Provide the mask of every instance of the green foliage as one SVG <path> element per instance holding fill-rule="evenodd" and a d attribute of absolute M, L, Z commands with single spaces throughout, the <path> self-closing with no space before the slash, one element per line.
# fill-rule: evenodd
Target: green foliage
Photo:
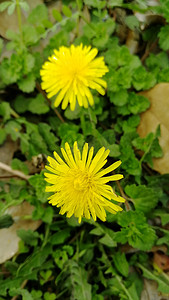
<path fill-rule="evenodd" d="M 158 191 L 157 187 L 156 189 L 148 187 L 144 186 L 146 185 L 141 185 L 137 186 L 135 184 L 131 185 L 127 185 L 125 188 L 125 191 L 127 195 L 131 198 L 132 198 L 132 203 L 133 201 L 136 210 L 141 211 L 145 213 L 149 212 L 156 206 L 160 195 L 160 191 Z"/>
<path fill-rule="evenodd" d="M 7 228 L 11 226 L 14 222 L 11 216 L 7 214 L 6 215 L 0 216 L 0 229 L 5 228 Z"/>
<path fill-rule="evenodd" d="M 62 6 L 51 9 L 51 1 L 47 1 L 31 10 L 25 0 L 0 2 L 0 12 L 7 13 L 11 22 L 15 11 L 18 21 L 18 31 L 7 30 L 4 41 L 2 36 L 0 43 L 1 62 L 0 67 L 0 143 L 2 150 L 2 163 L 8 161 L 14 173 L 18 170 L 26 175 L 24 180 L 2 171 L 0 185 L 0 228 L 6 230 L 13 228 L 13 224 L 17 226 L 18 216 L 10 216 L 9 208 L 27 202 L 31 205 L 31 212 L 21 217 L 21 222 L 36 222 L 41 225 L 34 231 L 17 227 L 17 235 L 19 239 L 18 251 L 13 258 L 0 266 L 0 299 L 6 300 L 16 297 L 25 300 L 53 300 L 58 299 L 97 300 L 112 299 L 140 300 L 143 287 L 143 277 L 158 282 L 158 292 L 169 294 L 167 274 L 158 268 L 152 269 L 151 249 L 154 245 L 169 247 L 169 234 L 166 228 L 169 219 L 168 200 L 169 178 L 167 174 L 159 175 L 148 167 L 153 168 L 153 158 L 162 157 L 163 153 L 159 143 L 160 127 L 143 138 L 138 135 L 137 128 L 141 120 L 140 114 L 150 108 L 150 101 L 139 92 L 151 89 L 155 84 L 169 81 L 169 62 L 167 50 L 169 49 L 169 0 L 163 0 L 154 7 L 144 0 L 131 1 L 119 0 L 100 1 L 94 0 L 63 1 Z M 123 211 L 116 214 L 107 213 L 107 222 L 87 220 L 84 217 L 81 225 L 74 216 L 69 219 L 59 214 L 60 207 L 48 205 L 48 198 L 51 194 L 45 192 L 44 170 L 48 155 L 52 156 L 54 150 L 61 155 L 60 146 L 64 147 L 66 141 L 72 146 L 77 140 L 80 150 L 87 143 L 95 148 L 95 152 L 102 147 L 110 150 L 107 166 L 119 159 L 122 163 L 118 172 L 124 175 L 124 179 L 118 184 L 112 182 L 112 187 L 117 194 L 123 196 L 128 200 L 122 205 Z M 102 96 L 96 91 L 92 89 L 95 105 L 86 109 L 76 105 L 74 112 L 68 107 L 64 112 L 60 107 L 54 108 L 55 95 L 50 101 L 41 87 L 40 70 L 45 60 L 53 54 L 53 50 L 62 46 L 79 45 L 82 43 L 98 49 L 98 56 L 103 56 L 110 71 L 103 78 L 107 83 L 106 95 Z M 148 15 L 153 13 L 156 22 L 140 21 L 135 12 Z M 21 14 L 21 21 L 18 17 L 18 10 Z M 128 252 L 129 245 L 132 249 Z"/>
<path fill-rule="evenodd" d="M 133 211 L 127 211 L 129 212 L 124 212 L 120 214 L 118 214 L 118 221 L 117 219 L 118 224 L 122 227 L 120 231 L 116 233 L 115 240 L 123 244 L 127 242 L 133 247 L 145 251 L 150 250 L 154 244 L 156 239 L 155 231 L 151 228 L 151 226 L 147 224 L 146 219 L 143 214 L 144 213 Z"/>

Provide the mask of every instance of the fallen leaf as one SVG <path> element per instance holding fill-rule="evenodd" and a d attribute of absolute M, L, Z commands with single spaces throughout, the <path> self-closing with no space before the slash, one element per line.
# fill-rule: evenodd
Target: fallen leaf
<path fill-rule="evenodd" d="M 154 255 L 153 262 L 161 269 L 165 271 L 168 271 L 169 269 L 169 256 L 168 256 L 165 254 L 159 253 L 158 252 L 154 253 Z"/>
<path fill-rule="evenodd" d="M 18 149 L 18 141 L 14 142 L 11 140 L 9 136 L 8 137 L 5 142 L 1 147 L 0 145 L 0 161 L 8 165 L 12 164 L 11 163 L 11 161 L 13 157 L 14 152 Z M 0 176 L 7 176 L 12 174 L 1 169 L 0 170 Z"/>
<path fill-rule="evenodd" d="M 162 174 L 169 173 L 169 83 L 160 83 L 151 89 L 147 91 L 141 92 L 141 94 L 149 99 L 151 104 L 150 108 L 145 112 L 141 114 L 141 120 L 140 124 L 137 129 L 139 134 L 143 139 L 146 135 L 151 132 L 155 132 L 158 125 L 160 124 L 161 132 L 161 136 L 159 140 L 160 145 L 163 151 L 163 157 L 159 158 L 154 158 L 153 163 L 154 167 L 152 168 Z"/>
<path fill-rule="evenodd" d="M 42 222 L 40 220 L 36 221 L 32 220 L 25 220 L 22 218 L 26 215 L 31 215 L 35 207 L 31 205 L 27 202 L 23 202 L 23 203 L 17 206 L 10 207 L 6 212 L 7 213 L 11 215 L 14 220 L 15 221 L 13 225 L 8 228 L 1 229 L 0 232 L 0 264 L 4 263 L 7 260 L 14 256 L 18 251 L 18 246 L 20 239 L 17 235 L 17 231 L 18 229 L 22 229 L 29 230 L 27 229 L 35 230 L 40 226 Z"/>
<path fill-rule="evenodd" d="M 158 284 L 155 281 L 147 279 L 144 279 L 144 286 L 143 290 L 141 294 L 141 299 L 139 300 L 165 300 L 169 299 L 168 296 L 165 296 L 161 294 L 161 293 L 157 291 Z"/>

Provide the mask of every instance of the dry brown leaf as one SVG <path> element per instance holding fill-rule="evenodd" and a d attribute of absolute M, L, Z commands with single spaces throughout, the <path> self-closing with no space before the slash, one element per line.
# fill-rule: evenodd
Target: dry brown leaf
<path fill-rule="evenodd" d="M 27 229 L 35 230 L 41 225 L 41 221 L 40 220 L 36 221 L 30 220 L 25 220 L 22 218 L 26 215 L 31 215 L 34 209 L 34 206 L 32 206 L 27 202 L 23 202 L 23 203 L 17 206 L 10 207 L 6 212 L 12 216 L 14 220 L 15 221 L 13 225 L 8 228 L 1 229 L 0 232 L 0 264 L 4 263 L 4 262 L 12 257 L 17 253 L 18 249 L 18 244 L 20 240 L 20 239 L 17 235 L 17 231 L 18 229 L 22 229 L 29 230 Z"/>
<path fill-rule="evenodd" d="M 141 299 L 139 300 L 165 300 L 169 299 L 168 296 L 165 296 L 161 294 L 161 293 L 157 291 L 158 284 L 155 281 L 147 279 L 144 278 L 144 286 L 143 290 L 141 294 Z"/>
<path fill-rule="evenodd" d="M 18 141 L 14 142 L 9 138 L 11 137 L 8 137 L 4 144 L 0 147 L 0 161 L 8 165 L 12 164 L 11 163 L 11 161 L 13 157 L 14 152 L 18 149 Z M 0 176 L 6 176 L 11 175 L 11 174 L 1 169 L 0 170 Z"/>
<path fill-rule="evenodd" d="M 164 271 L 168 271 L 169 269 L 169 256 L 165 254 L 156 252 L 155 254 L 154 252 L 154 256 L 153 261 L 158 267 Z"/>
<path fill-rule="evenodd" d="M 137 130 L 139 134 L 143 139 L 146 135 L 151 132 L 155 132 L 158 125 L 160 124 L 161 132 L 161 136 L 159 139 L 160 146 L 162 147 L 163 153 L 163 157 L 153 159 L 153 165 L 155 166 L 152 168 L 162 174 L 169 173 L 169 83 L 160 83 L 148 91 L 140 93 L 149 99 L 151 104 L 150 108 L 145 112 L 141 114 L 141 121 L 139 126 Z"/>

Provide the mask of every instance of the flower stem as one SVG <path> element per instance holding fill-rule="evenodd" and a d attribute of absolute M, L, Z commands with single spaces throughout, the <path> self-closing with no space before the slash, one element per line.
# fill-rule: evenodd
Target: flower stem
<path fill-rule="evenodd" d="M 80 119 L 82 131 L 84 135 L 85 137 L 86 135 L 86 126 L 85 119 L 83 111 L 80 116 Z"/>
<path fill-rule="evenodd" d="M 17 13 L 18 23 L 19 31 L 21 36 L 21 40 L 23 41 L 22 28 L 22 22 L 21 11 L 20 7 L 19 0 L 16 0 L 16 7 Z"/>
<path fill-rule="evenodd" d="M 79 2 L 80 1 L 76 0 L 76 2 L 79 14 L 77 21 L 77 25 L 76 28 L 77 32 L 77 36 L 79 36 L 79 26 L 80 20 L 81 8 L 79 4 Z"/>

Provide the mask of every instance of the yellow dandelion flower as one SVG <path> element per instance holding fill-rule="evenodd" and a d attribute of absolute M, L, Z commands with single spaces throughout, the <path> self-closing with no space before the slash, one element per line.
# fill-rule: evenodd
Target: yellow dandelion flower
<path fill-rule="evenodd" d="M 106 164 L 108 155 L 110 151 L 102 147 L 93 158 L 94 149 L 92 146 L 88 152 L 88 145 L 86 142 L 81 153 L 78 148 L 77 142 L 75 142 L 73 148 L 73 155 L 68 143 L 65 143 L 65 149 L 61 148 L 61 150 L 64 160 L 54 151 L 54 158 L 48 156 L 49 165 L 45 168 L 54 174 L 45 173 L 45 180 L 53 185 L 45 187 L 47 192 L 54 192 L 54 194 L 48 198 L 50 203 L 55 206 L 61 207 L 60 214 L 64 214 L 67 213 L 68 218 L 73 215 L 78 218 L 80 224 L 82 217 L 90 220 L 90 214 L 95 221 L 97 217 L 106 222 L 106 210 L 114 214 L 122 209 L 121 207 L 111 202 L 112 199 L 118 202 L 124 202 L 125 200 L 121 197 L 115 194 L 111 186 L 105 183 L 123 178 L 123 175 L 119 174 L 104 177 L 104 175 L 110 173 L 120 165 L 121 161 L 116 162 L 104 169 L 101 168 Z"/>
<path fill-rule="evenodd" d="M 41 69 L 40 74 L 42 78 L 42 89 L 46 90 L 48 97 L 50 98 L 57 95 L 54 105 L 58 107 L 62 101 L 62 109 L 66 109 L 66 108 L 70 102 L 70 109 L 73 111 L 76 105 L 76 99 L 80 106 L 87 108 L 89 103 L 90 105 L 94 105 L 94 101 L 90 89 L 94 89 L 98 91 L 101 95 L 105 95 L 105 88 L 107 87 L 107 83 L 100 78 L 108 71 L 108 69 L 104 62 L 104 58 L 102 57 L 95 58 L 98 52 L 96 48 L 91 49 L 91 46 L 83 46 L 82 44 L 78 46 L 71 45 L 69 48 L 63 46 L 58 49 L 60 50 L 54 50 L 54 54 L 48 58 L 50 60 L 45 62 Z"/>

